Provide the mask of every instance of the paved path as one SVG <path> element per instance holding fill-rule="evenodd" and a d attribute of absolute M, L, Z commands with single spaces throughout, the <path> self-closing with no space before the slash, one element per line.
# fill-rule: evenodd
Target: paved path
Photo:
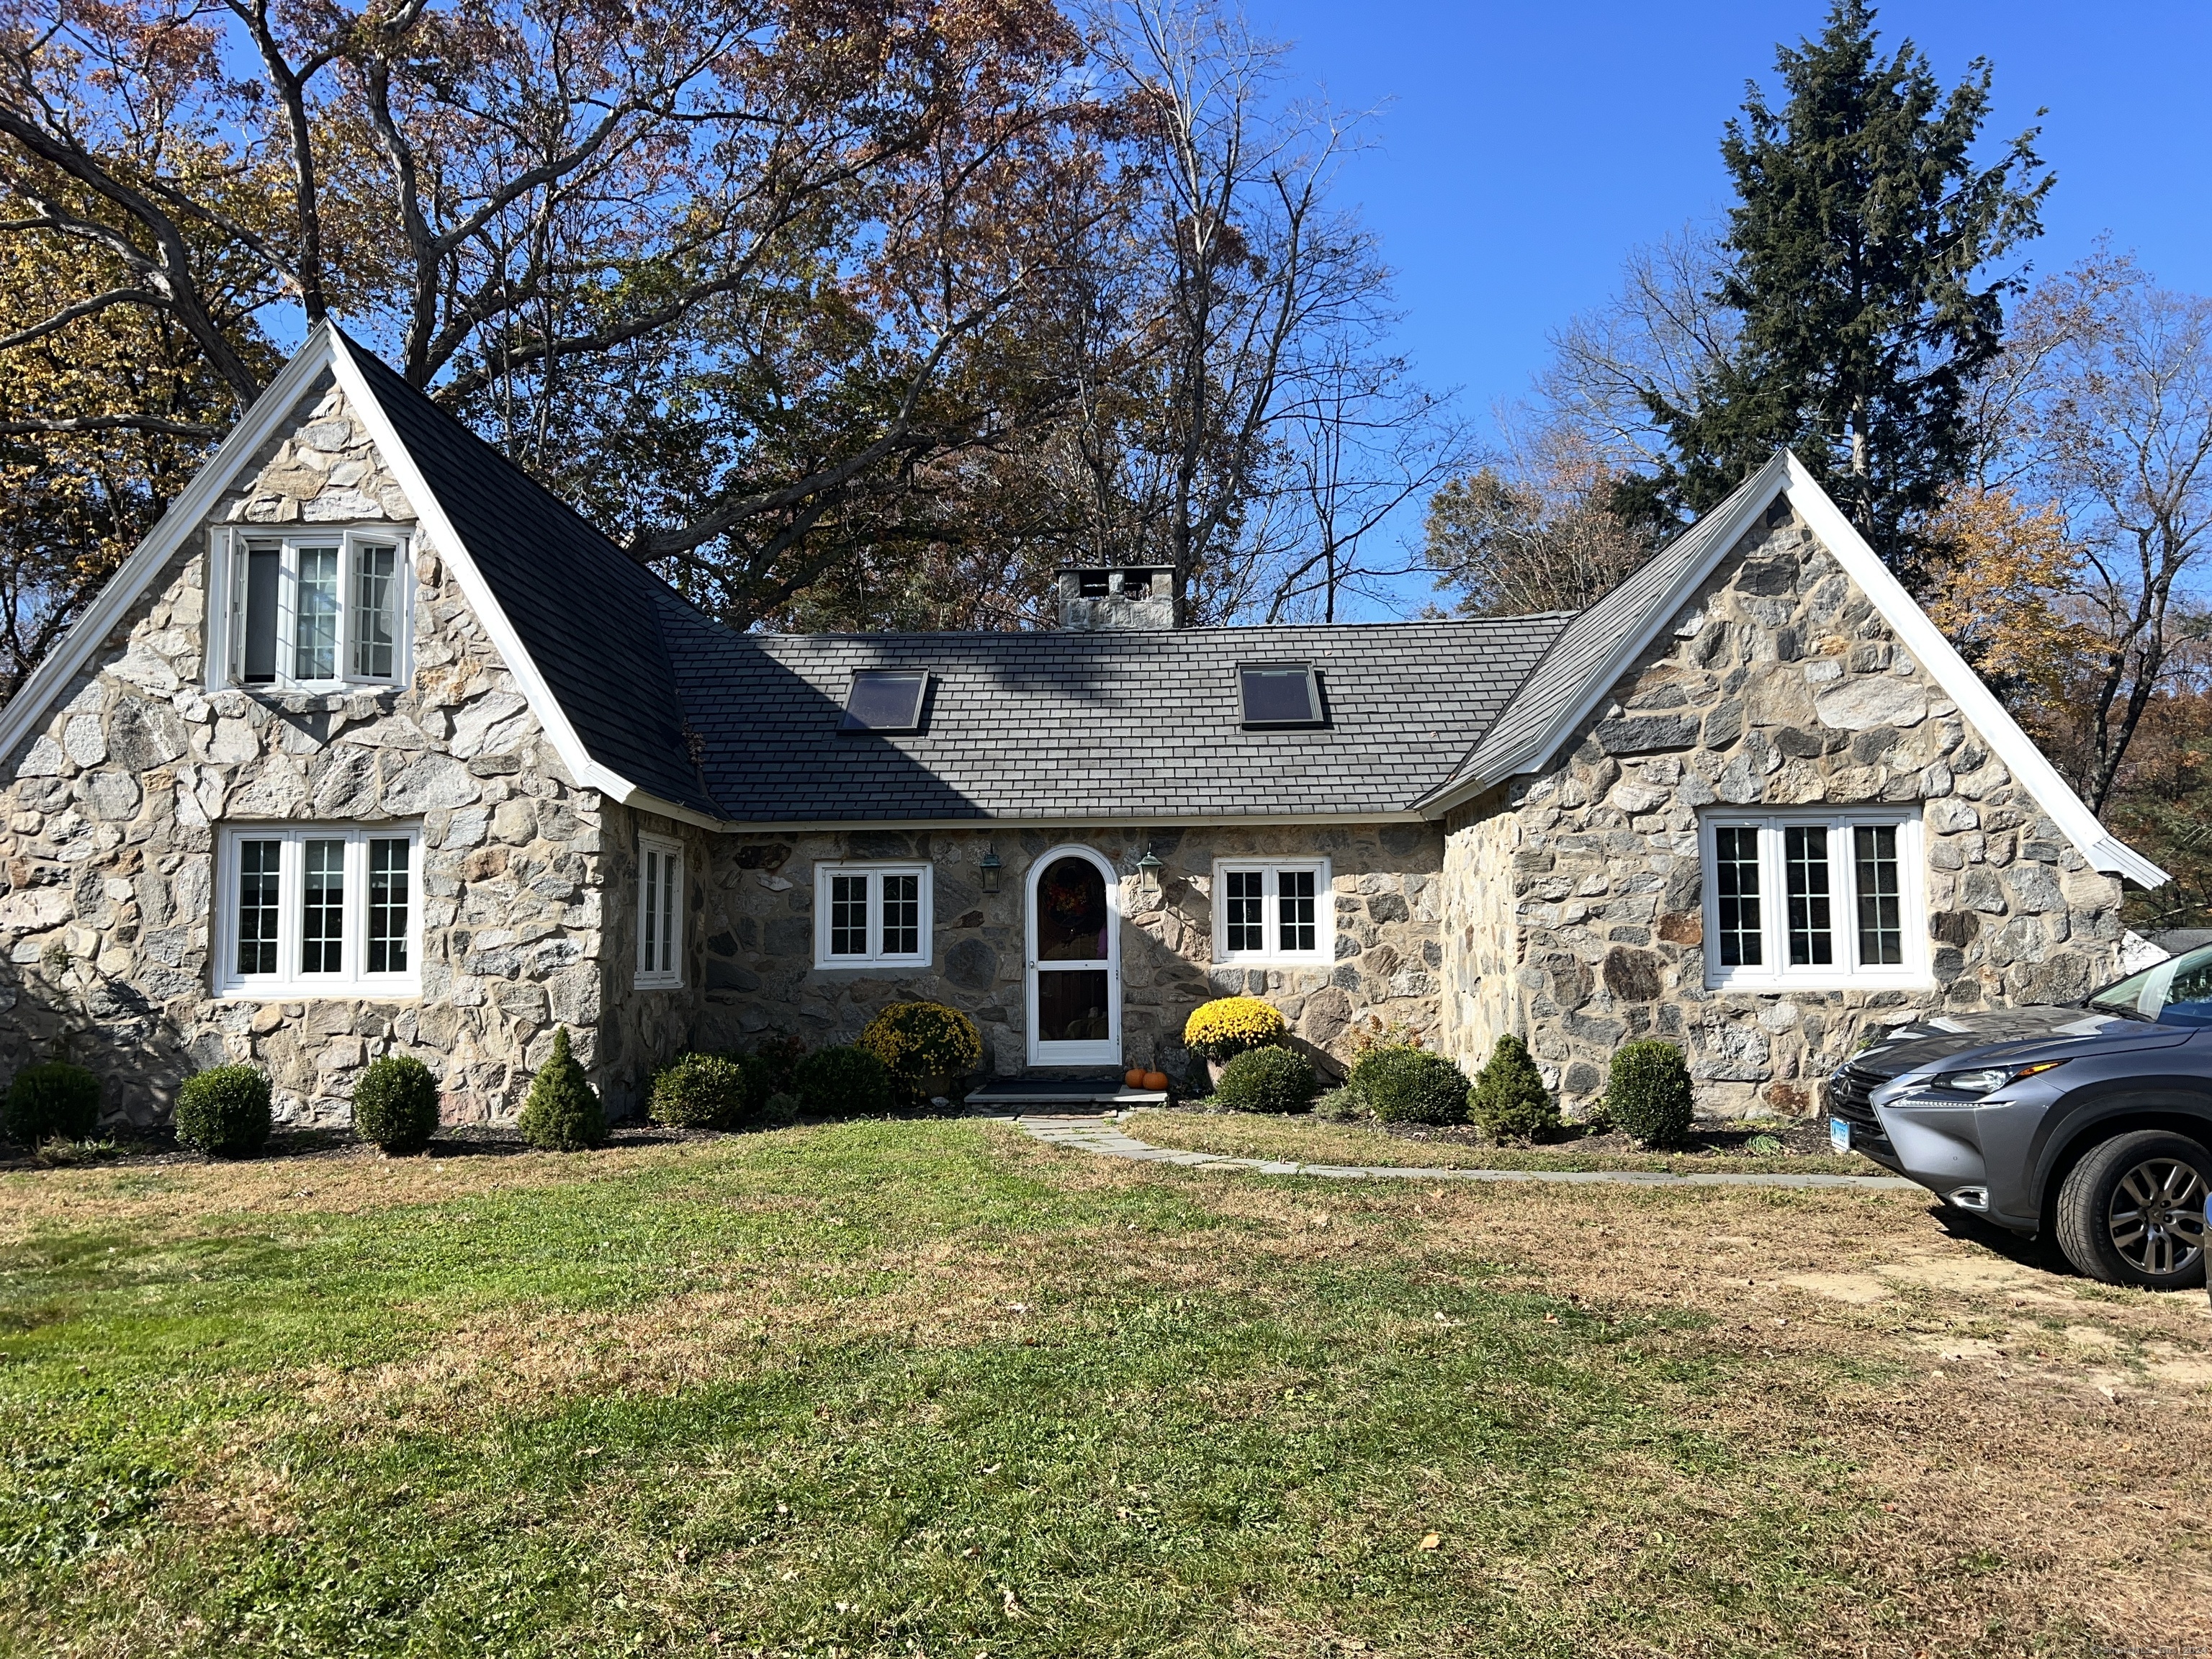
<path fill-rule="evenodd" d="M 1711 1186 L 1926 1191 L 1916 1183 L 1897 1177 L 1817 1174 L 1710 1173 L 1686 1175 L 1644 1171 L 1555 1171 L 1328 1165 L 1239 1158 L 1155 1147 L 1123 1133 L 1116 1124 L 1099 1115 L 1048 1115 L 991 1114 L 1047 1144 L 1112 1157 L 1215 1170 L 1249 1170 L 1261 1174 L 1344 1179 L 1382 1178 L 1434 1181 L 1548 1182 L 1650 1186 Z"/>

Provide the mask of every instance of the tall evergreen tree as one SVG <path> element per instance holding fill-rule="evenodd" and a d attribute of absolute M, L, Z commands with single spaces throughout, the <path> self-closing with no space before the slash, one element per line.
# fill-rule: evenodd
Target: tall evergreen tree
<path fill-rule="evenodd" d="M 1737 352 L 1684 403 L 1644 394 L 1675 451 L 1670 465 L 1620 504 L 1632 514 L 1655 505 L 1698 513 L 1715 503 L 1780 446 L 1790 446 L 1893 568 L 1911 580 L 1924 563 L 1927 517 L 1964 472 L 1969 445 L 1965 394 L 2001 347 L 2004 298 L 2021 285 L 2017 272 L 1990 274 L 1990 263 L 2039 232 L 2039 207 L 2053 180 L 2032 147 L 2039 128 L 2023 132 L 1986 167 L 1970 154 L 1988 113 L 1991 68 L 1979 58 L 1947 96 L 1909 40 L 1886 60 L 1877 52 L 1874 9 L 1859 0 L 1836 0 L 1820 40 L 1777 50 L 1785 99 L 1778 109 L 1753 82 L 1739 121 L 1729 121 L 1722 149 L 1736 191 L 1717 301 L 1741 314 Z"/>

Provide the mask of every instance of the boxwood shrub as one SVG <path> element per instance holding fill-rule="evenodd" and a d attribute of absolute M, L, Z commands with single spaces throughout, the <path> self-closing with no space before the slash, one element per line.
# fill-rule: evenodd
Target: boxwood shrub
<path fill-rule="evenodd" d="M 719 1054 L 686 1053 L 654 1077 L 648 1111 L 654 1122 L 671 1127 L 734 1129 L 756 1112 L 766 1094 L 767 1065 L 749 1056 L 743 1060 Z"/>
<path fill-rule="evenodd" d="M 54 1061 L 24 1067 L 15 1075 L 0 1109 L 0 1127 L 9 1139 L 31 1147 L 54 1138 L 76 1142 L 92 1138 L 97 1127 L 100 1091 L 98 1078 L 87 1068 L 66 1062 Z"/>
<path fill-rule="evenodd" d="M 1469 1084 L 1457 1066 L 1440 1055 L 1408 1046 L 1370 1049 L 1354 1066 L 1350 1082 L 1381 1121 L 1439 1125 L 1458 1124 L 1467 1121 Z"/>
<path fill-rule="evenodd" d="M 1245 1050 L 1226 1061 L 1214 1091 L 1213 1103 L 1219 1110 L 1282 1114 L 1306 1111 L 1318 1091 L 1318 1081 L 1310 1063 L 1302 1056 L 1285 1048 L 1272 1046 Z"/>
<path fill-rule="evenodd" d="M 273 1124 L 270 1080 L 258 1069 L 249 1065 L 231 1065 L 208 1069 L 187 1079 L 180 1090 L 173 1120 L 179 1141 L 218 1158 L 250 1157 L 265 1146 Z"/>
<path fill-rule="evenodd" d="M 392 1155 L 410 1155 L 423 1152 L 438 1127 L 440 1091 L 437 1081 L 424 1062 L 410 1055 L 386 1055 L 368 1064 L 356 1085 L 352 1102 L 356 1133 Z"/>
<path fill-rule="evenodd" d="M 793 1091 L 803 1109 L 812 1115 L 836 1116 L 874 1115 L 888 1111 L 892 1103 L 891 1074 L 877 1056 L 858 1047 L 839 1046 L 820 1049 L 802 1058 L 793 1069 Z"/>
<path fill-rule="evenodd" d="M 1612 1056 L 1606 1096 L 1606 1112 L 1614 1125 L 1644 1146 L 1660 1147 L 1676 1146 L 1686 1136 L 1692 1120 L 1692 1085 L 1682 1050 L 1673 1043 L 1655 1038 L 1625 1042 Z"/>

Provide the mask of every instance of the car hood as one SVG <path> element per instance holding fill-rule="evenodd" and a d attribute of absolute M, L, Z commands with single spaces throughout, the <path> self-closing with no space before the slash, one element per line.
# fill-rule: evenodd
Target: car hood
<path fill-rule="evenodd" d="M 2078 1054 L 2089 1046 L 2102 1053 L 2164 1048 L 2188 1041 L 2190 1030 L 2090 1012 L 2080 1006 L 2031 1006 L 1978 1012 L 1942 1016 L 1895 1026 L 1884 1039 L 1851 1057 L 1850 1066 L 1887 1080 L 1942 1061 L 1972 1054 L 1976 1063 L 2022 1062 Z"/>

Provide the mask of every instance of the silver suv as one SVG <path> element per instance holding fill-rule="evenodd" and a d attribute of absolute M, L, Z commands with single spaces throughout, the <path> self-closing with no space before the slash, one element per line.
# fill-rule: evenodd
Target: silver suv
<path fill-rule="evenodd" d="M 2036 1006 L 1934 1018 L 1894 1027 L 1828 1079 L 1832 1139 L 1925 1186 L 1949 1204 L 2028 1236 L 2051 1237 L 2079 1272 L 2105 1282 L 2170 1290 L 2203 1283 L 2206 1271 L 2206 1202 L 2212 1182 L 2212 950 L 2206 946 L 2129 976 L 2069 1007 Z"/>

